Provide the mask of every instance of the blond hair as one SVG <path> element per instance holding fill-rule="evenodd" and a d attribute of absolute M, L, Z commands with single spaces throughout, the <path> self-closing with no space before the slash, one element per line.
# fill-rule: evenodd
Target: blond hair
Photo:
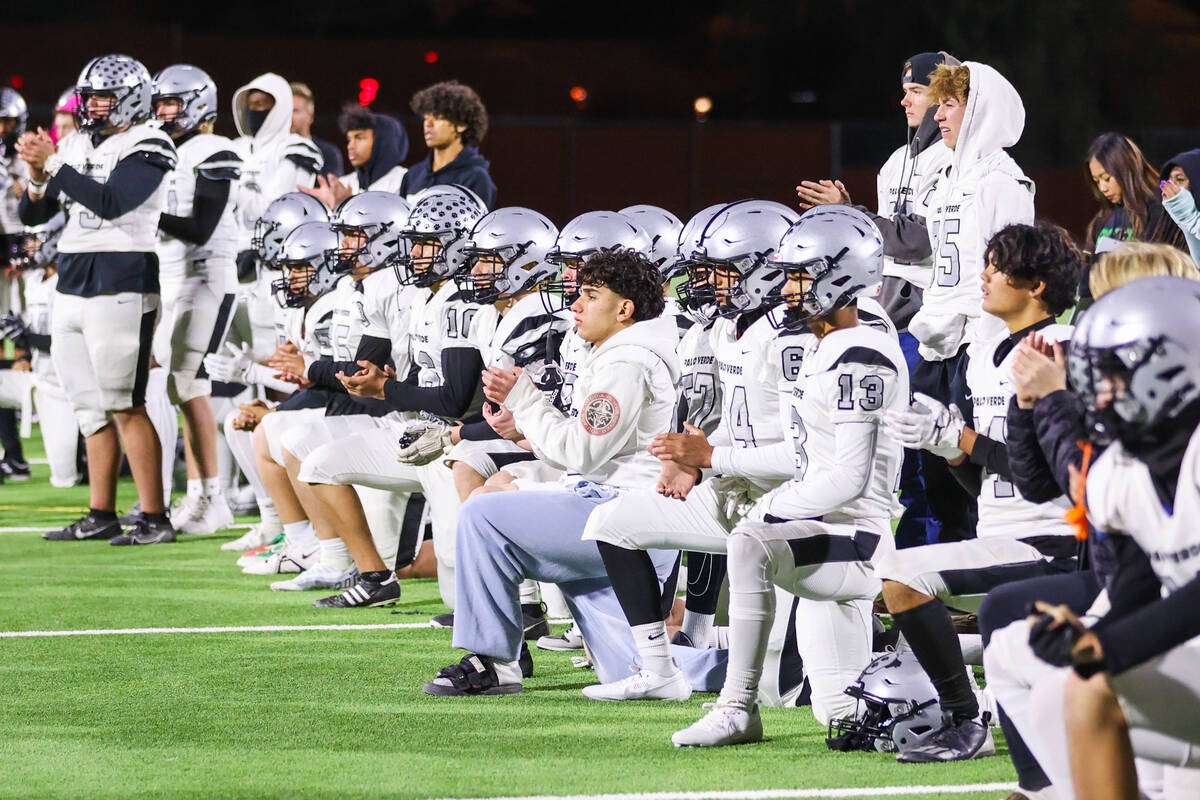
<path fill-rule="evenodd" d="M 1104 254 L 1092 268 L 1089 278 L 1089 286 L 1092 296 L 1097 299 L 1109 291 L 1139 278 L 1158 276 L 1174 276 L 1200 281 L 1200 270 L 1188 255 L 1170 245 L 1139 242 L 1127 242 Z"/>
<path fill-rule="evenodd" d="M 929 77 L 929 89 L 933 98 L 939 102 L 949 98 L 955 98 L 962 102 L 966 102 L 969 94 L 970 80 L 970 69 L 964 65 L 952 65 L 943 63 L 937 65 Z"/>
<path fill-rule="evenodd" d="M 302 82 L 294 81 L 289 84 L 293 95 L 300 97 L 307 101 L 310 105 L 314 105 L 314 96 L 312 91 L 308 85 Z"/>

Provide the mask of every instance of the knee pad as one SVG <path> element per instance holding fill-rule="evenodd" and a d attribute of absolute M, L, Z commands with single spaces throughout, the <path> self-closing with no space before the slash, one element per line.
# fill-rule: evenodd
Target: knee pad
<path fill-rule="evenodd" d="M 100 431 L 110 423 L 110 413 L 97 409 L 75 407 L 74 411 L 80 432 L 85 438 L 89 437 Z"/>
<path fill-rule="evenodd" d="M 314 450 L 315 436 L 314 425 L 298 424 L 287 427 L 279 436 L 281 452 L 285 451 L 292 454 L 296 459 L 302 462 Z"/>
<path fill-rule="evenodd" d="M 340 475 L 328 467 L 331 460 L 336 457 L 338 448 L 337 444 L 325 444 L 315 448 L 302 459 L 296 479 L 304 483 L 330 485 L 341 485 L 345 482 L 339 479 Z"/>
<path fill-rule="evenodd" d="M 271 459 L 281 467 L 284 466 L 283 452 L 281 442 L 282 435 L 289 426 L 286 413 L 277 413 L 264 416 L 260 423 Z"/>
<path fill-rule="evenodd" d="M 167 378 L 167 395 L 173 405 L 180 405 L 198 397 L 210 395 L 212 390 L 211 381 L 207 378 L 200 378 L 183 373 L 171 372 Z"/>
<path fill-rule="evenodd" d="M 760 592 L 770 589 L 769 570 L 770 555 L 765 543 L 745 531 L 734 531 L 727 540 L 727 573 L 731 592 Z"/>

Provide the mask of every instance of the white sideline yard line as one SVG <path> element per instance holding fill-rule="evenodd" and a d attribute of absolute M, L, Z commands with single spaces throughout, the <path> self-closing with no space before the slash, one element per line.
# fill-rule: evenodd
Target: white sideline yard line
<path fill-rule="evenodd" d="M 345 624 L 315 625 L 285 625 L 149 628 L 69 630 L 34 631 L 0 631 L 0 638 L 40 638 L 85 636 L 202 634 L 271 632 L 361 630 L 417 629 L 435 627 L 429 622 L 413 623 Z M 571 621 L 567 619 L 549 619 L 550 623 L 561 624 Z"/>
<path fill-rule="evenodd" d="M 0 527 L 0 533 L 46 532 L 59 529 L 63 526 L 41 527 Z M 221 531 L 232 530 L 247 530 L 253 526 L 247 523 L 240 523 L 227 526 Z"/>
<path fill-rule="evenodd" d="M 860 787 L 760 790 L 705 791 L 693 792 L 660 792 L 576 795 L 547 795 L 477 798 L 442 798 L 438 800 L 761 800 L 817 798 L 913 797 L 940 794 L 1016 791 L 1018 785 L 1009 781 L 977 784 L 880 787 Z"/>

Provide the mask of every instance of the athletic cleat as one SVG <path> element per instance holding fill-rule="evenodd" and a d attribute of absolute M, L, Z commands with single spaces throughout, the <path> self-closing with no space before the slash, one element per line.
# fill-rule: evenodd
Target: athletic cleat
<path fill-rule="evenodd" d="M 5 478 L 9 480 L 20 481 L 28 481 L 31 477 L 31 469 L 27 462 L 13 458 L 4 458 L 0 463 L 0 470 L 2 470 Z"/>
<path fill-rule="evenodd" d="M 303 572 L 316 564 L 320 555 L 320 547 L 314 544 L 310 552 L 305 552 L 283 541 L 276 551 L 274 547 L 263 556 L 257 557 L 243 568 L 243 573 L 254 575 L 267 575 Z"/>
<path fill-rule="evenodd" d="M 274 591 L 305 591 L 315 589 L 331 589 L 348 588 L 344 585 L 349 571 L 330 565 L 318 563 L 294 578 L 271 583 L 270 588 Z"/>
<path fill-rule="evenodd" d="M 265 557 L 272 551 L 281 547 L 284 542 L 284 534 L 281 532 L 276 535 L 268 542 L 253 549 L 245 552 L 237 559 L 237 565 L 243 568 L 255 562 L 257 558 Z"/>
<path fill-rule="evenodd" d="M 475 654 L 468 654 L 458 663 L 439 670 L 434 680 L 423 685 L 425 693 L 438 696 L 461 696 L 515 694 L 523 691 L 522 683 L 518 680 L 514 682 L 503 682 L 498 675 L 492 659 L 487 656 Z"/>
<path fill-rule="evenodd" d="M 550 635 L 551 631 L 546 614 L 547 607 L 543 602 L 522 604 L 523 627 L 525 640 L 537 640 L 541 637 Z"/>
<path fill-rule="evenodd" d="M 121 534 L 109 540 L 110 545 L 119 546 L 147 545 L 172 542 L 176 541 L 176 533 L 169 520 L 152 520 L 144 517 L 133 526 Z"/>
<path fill-rule="evenodd" d="M 563 634 L 542 636 L 537 639 L 536 645 L 539 649 L 555 651 L 574 651 L 583 649 L 583 638 L 577 624 L 573 623 Z"/>
<path fill-rule="evenodd" d="M 260 523 L 250 527 L 248 531 L 240 537 L 231 541 L 222 544 L 220 549 L 228 551 L 236 551 L 244 553 L 263 547 L 282 534 L 282 529 L 280 524 Z"/>
<path fill-rule="evenodd" d="M 929 736 L 913 747 L 901 749 L 897 756 L 897 761 L 904 763 L 930 763 L 967 760 L 995 755 L 995 746 L 986 720 L 965 720 L 955 723 L 948 718 L 943 727 Z"/>
<path fill-rule="evenodd" d="M 401 595 L 401 588 L 399 582 L 393 572 L 385 581 L 380 582 L 370 581 L 360 576 L 358 582 L 341 594 L 319 599 L 312 604 L 317 608 L 362 608 L 394 605 Z"/>
<path fill-rule="evenodd" d="M 43 539 L 54 541 L 108 540 L 123 533 L 118 519 L 104 521 L 98 520 L 90 513 L 62 529 L 43 533 Z"/>
<path fill-rule="evenodd" d="M 755 742 L 763 740 L 763 729 L 758 704 L 752 702 L 748 708 L 742 701 L 718 699 L 715 703 L 704 703 L 702 708 L 709 709 L 707 714 L 689 727 L 672 735 L 672 742 L 677 747 L 715 747 Z"/>
<path fill-rule="evenodd" d="M 662 676 L 644 669 L 631 666 L 633 674 L 626 678 L 609 683 L 588 686 L 581 689 L 584 696 L 590 699 L 600 701 L 644 700 L 685 701 L 690 698 L 692 690 L 682 671 L 677 668 L 668 676 Z"/>
<path fill-rule="evenodd" d="M 532 656 L 527 643 L 523 641 L 518 661 L 519 666 L 521 670 L 522 678 L 529 678 L 533 676 L 534 670 L 534 665 Z"/>
<path fill-rule="evenodd" d="M 142 517 L 140 502 L 136 502 L 126 514 L 119 517 L 119 523 L 124 527 L 135 525 Z"/>
<path fill-rule="evenodd" d="M 434 617 L 430 620 L 430 626 L 436 628 L 453 628 L 454 614 L 451 612 L 438 615 Z"/>
<path fill-rule="evenodd" d="M 179 532 L 197 535 L 209 535 L 233 524 L 233 516 L 222 494 L 210 497 L 188 495 L 177 509 L 173 510 L 171 516 L 172 523 Z"/>

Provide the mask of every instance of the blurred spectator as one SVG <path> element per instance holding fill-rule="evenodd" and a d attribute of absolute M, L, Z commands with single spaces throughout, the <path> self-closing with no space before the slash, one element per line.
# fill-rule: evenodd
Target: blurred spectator
<path fill-rule="evenodd" d="M 291 132 L 313 141 L 322 153 L 324 165 L 322 174 L 342 175 L 344 167 L 340 148 L 331 143 L 313 136 L 311 131 L 315 116 L 315 107 L 314 96 L 308 85 L 302 82 L 294 81 L 290 85 L 293 95 L 293 104 Z"/>
<path fill-rule="evenodd" d="M 1163 206 L 1172 219 L 1181 230 L 1184 236 L 1193 261 L 1200 263 L 1200 204 L 1197 200 L 1197 188 L 1200 184 L 1193 184 L 1192 177 L 1200 182 L 1200 148 L 1180 153 L 1165 163 L 1160 173 L 1164 178 L 1161 184 Z"/>
<path fill-rule="evenodd" d="M 432 185 L 457 184 L 473 190 L 489 208 L 494 207 L 496 187 L 489 173 L 489 162 L 479 154 L 478 146 L 486 133 L 488 125 L 487 111 L 477 93 L 469 87 L 453 80 L 432 85 L 414 94 L 410 104 L 414 112 L 423 118 L 423 138 L 430 152 L 425 159 L 409 168 L 399 192 L 406 197 Z"/>

